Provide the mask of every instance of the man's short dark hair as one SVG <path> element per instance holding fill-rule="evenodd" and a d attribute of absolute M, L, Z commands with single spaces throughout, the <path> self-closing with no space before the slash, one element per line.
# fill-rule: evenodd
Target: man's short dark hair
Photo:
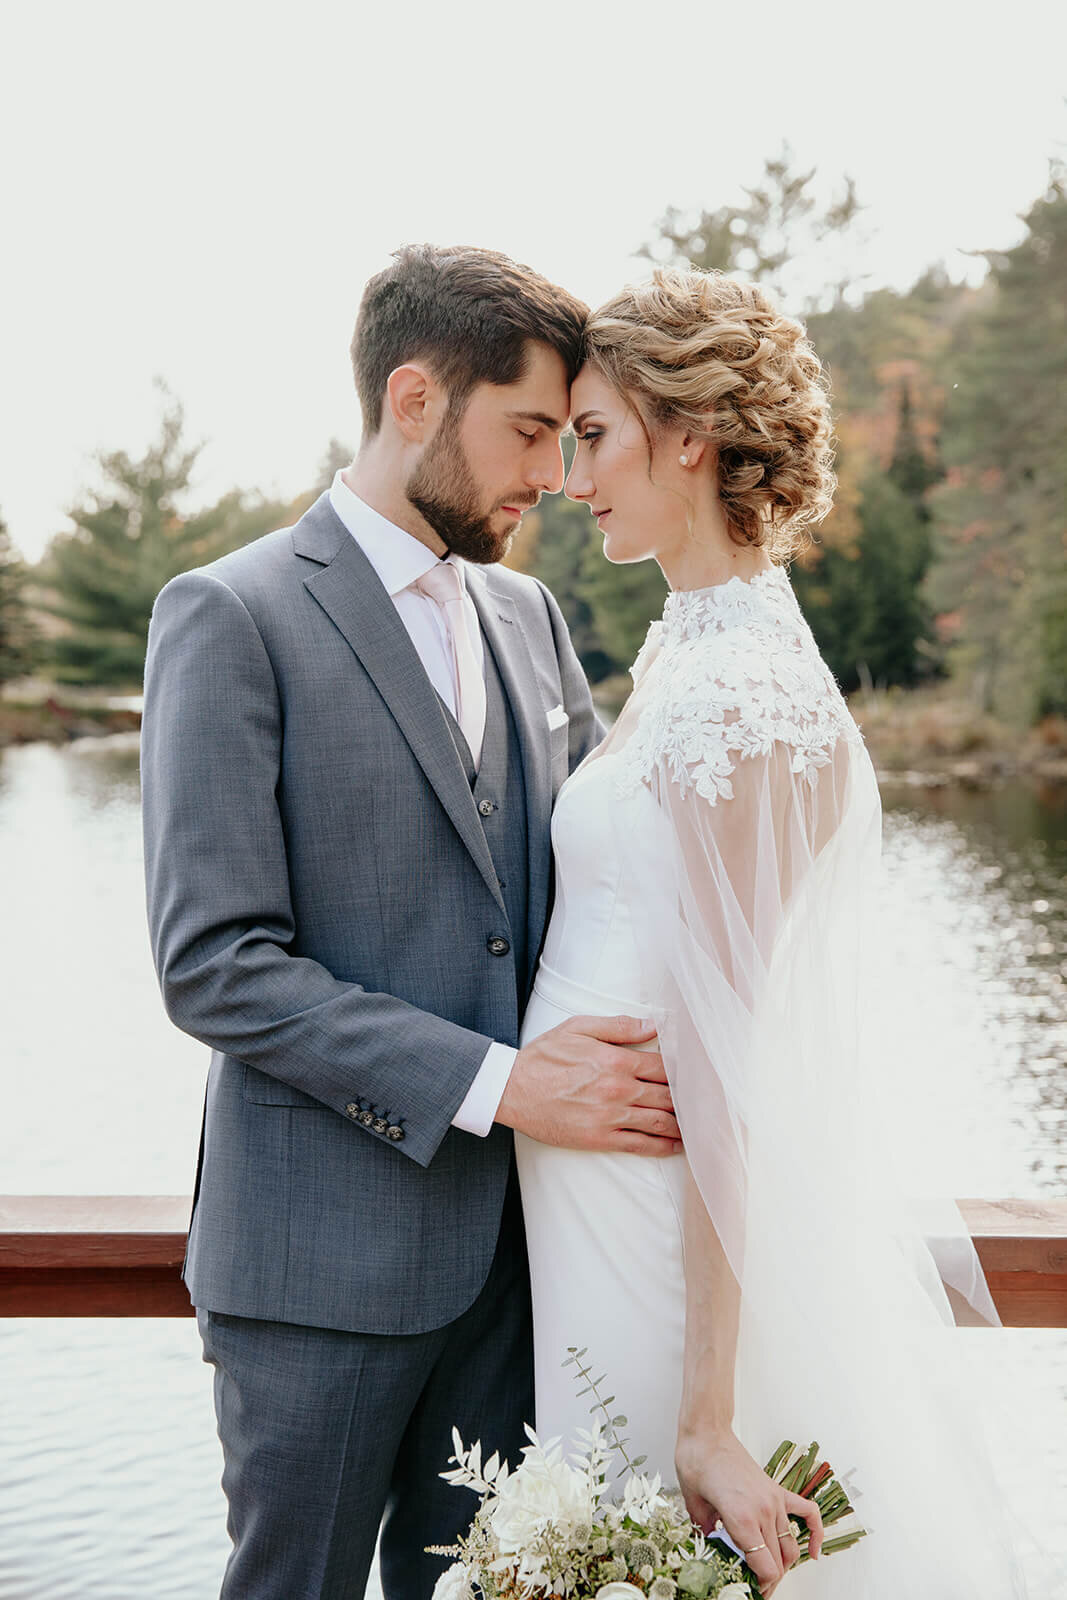
<path fill-rule="evenodd" d="M 566 291 L 501 253 L 476 247 L 419 245 L 406 246 L 395 252 L 392 264 L 369 281 L 362 297 L 351 346 L 354 375 L 367 436 L 378 433 L 389 374 L 410 360 L 424 360 L 448 393 L 450 410 L 459 410 L 477 383 L 510 384 L 522 379 L 527 363 L 526 341 L 540 341 L 559 353 L 571 382 L 581 361 L 581 343 L 589 308 Z"/>

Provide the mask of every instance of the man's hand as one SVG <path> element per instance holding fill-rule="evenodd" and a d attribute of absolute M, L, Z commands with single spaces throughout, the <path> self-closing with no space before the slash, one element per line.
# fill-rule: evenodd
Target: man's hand
<path fill-rule="evenodd" d="M 629 1016 L 605 1017 L 577 1016 L 546 1032 L 519 1051 L 495 1119 L 543 1143 L 577 1149 L 617 1151 L 662 1157 L 680 1153 L 683 1147 L 660 1054 L 636 1048 L 656 1038 L 656 1027 Z"/>

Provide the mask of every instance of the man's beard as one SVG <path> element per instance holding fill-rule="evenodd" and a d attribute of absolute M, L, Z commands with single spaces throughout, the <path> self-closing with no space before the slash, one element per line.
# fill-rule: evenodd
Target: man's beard
<path fill-rule="evenodd" d="M 500 561 L 511 548 L 516 528 L 499 533 L 492 528 L 491 519 L 500 506 L 487 513 L 480 510 L 477 486 L 459 438 L 458 421 L 449 412 L 405 488 L 407 499 L 452 552 L 476 564 L 491 564 Z M 527 495 L 504 502 L 517 508 L 531 504 Z"/>

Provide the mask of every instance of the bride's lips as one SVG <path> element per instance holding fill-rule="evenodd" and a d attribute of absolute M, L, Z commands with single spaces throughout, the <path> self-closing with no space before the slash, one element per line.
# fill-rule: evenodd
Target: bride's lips
<path fill-rule="evenodd" d="M 605 508 L 599 512 L 594 511 L 594 516 L 599 526 L 604 518 L 609 514 L 610 514 L 611 508 Z"/>

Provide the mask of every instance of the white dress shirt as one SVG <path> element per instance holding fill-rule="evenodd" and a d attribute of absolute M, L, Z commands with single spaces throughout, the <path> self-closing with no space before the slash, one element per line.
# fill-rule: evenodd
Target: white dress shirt
<path fill-rule="evenodd" d="M 392 600 L 432 684 L 455 717 L 457 713 L 457 688 L 451 641 L 442 609 L 436 602 L 413 587 L 416 581 L 436 565 L 438 559 L 424 544 L 368 506 L 348 487 L 338 470 L 329 491 L 332 508 L 365 554 Z M 453 1125 L 483 1138 L 491 1128 L 517 1053 L 514 1048 L 493 1042 L 452 1121 Z M 484 645 L 477 613 L 467 589 L 464 563 L 451 554 L 445 559 L 456 566 L 468 615 L 469 628 L 475 652 L 484 672 Z"/>

